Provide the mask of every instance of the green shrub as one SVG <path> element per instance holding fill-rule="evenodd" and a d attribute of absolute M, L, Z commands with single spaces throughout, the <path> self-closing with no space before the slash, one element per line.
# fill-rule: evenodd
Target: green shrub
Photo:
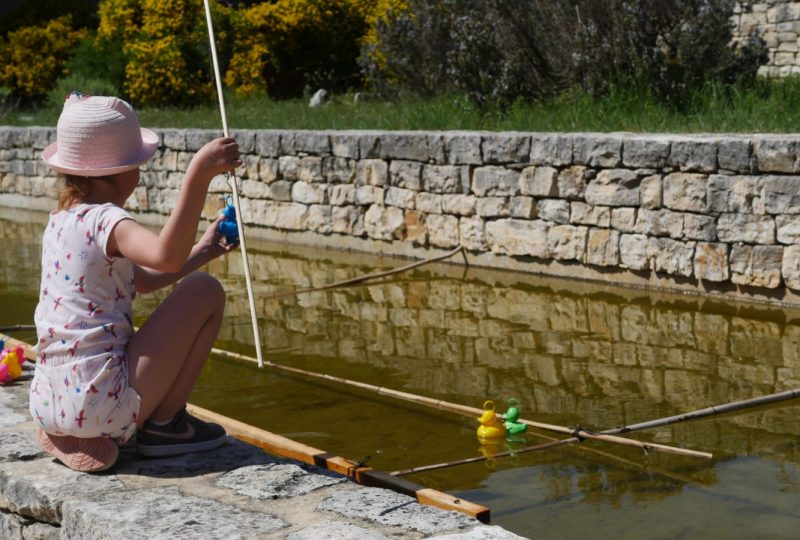
<path fill-rule="evenodd" d="M 656 99 L 679 108 L 687 105 L 693 93 L 708 82 L 732 83 L 754 80 L 759 65 L 767 59 L 764 43 L 755 35 L 741 46 L 732 45 L 732 19 L 734 0 L 409 0 L 409 10 L 377 21 L 375 42 L 366 45 L 361 66 L 374 89 L 385 95 L 405 93 L 426 96 L 448 93 L 463 94 L 482 106 L 509 106 L 519 99 L 540 99 L 578 86 L 599 97 L 626 84 L 647 89 Z"/>
<path fill-rule="evenodd" d="M 5 39 L 0 40 L 0 85 L 10 88 L 15 95 L 31 100 L 36 100 L 44 97 L 58 78 L 67 74 L 67 61 L 74 47 L 87 33 L 82 30 L 73 30 L 70 16 L 66 16 L 49 21 L 43 26 L 25 27 L 9 33 Z"/>

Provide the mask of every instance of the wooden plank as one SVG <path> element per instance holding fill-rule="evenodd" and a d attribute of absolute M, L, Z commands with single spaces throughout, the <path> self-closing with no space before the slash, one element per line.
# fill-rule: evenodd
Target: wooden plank
<path fill-rule="evenodd" d="M 197 406 L 189 404 L 186 409 L 193 415 L 201 419 L 222 425 L 231 436 L 264 449 L 270 453 L 327 469 L 349 477 L 361 485 L 387 488 L 414 497 L 419 503 L 437 507 L 442 509 L 461 512 L 487 524 L 490 519 L 490 509 L 485 507 L 415 483 L 369 467 L 361 466 L 351 460 L 330 454 L 310 446 L 244 423 Z"/>

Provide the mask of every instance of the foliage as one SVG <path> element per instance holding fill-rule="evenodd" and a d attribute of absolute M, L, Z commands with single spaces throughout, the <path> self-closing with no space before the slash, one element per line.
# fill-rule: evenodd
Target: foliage
<path fill-rule="evenodd" d="M 90 29 L 95 27 L 97 23 L 97 5 L 100 0 L 3 0 L 0 10 L 0 36 L 4 36 L 10 32 L 24 27 L 41 25 L 42 22 L 67 15 L 71 16 L 74 28 L 83 28 Z"/>
<path fill-rule="evenodd" d="M 510 107 L 518 99 L 541 99 L 578 85 L 595 95 L 602 95 L 619 86 L 649 87 L 655 98 L 680 108 L 691 93 L 708 82 L 754 81 L 758 66 L 767 59 L 764 44 L 755 36 L 738 48 L 731 45 L 733 0 L 409 0 L 409 11 L 376 22 L 376 42 L 367 45 L 361 64 L 373 88 L 384 95 L 411 94 L 427 96 L 445 93 L 465 94 L 480 106 Z"/>
<path fill-rule="evenodd" d="M 41 98 L 59 77 L 67 74 L 67 61 L 72 50 L 86 35 L 85 30 L 73 30 L 71 17 L 67 15 L 50 21 L 46 25 L 25 27 L 9 33 L 5 39 L 0 40 L 0 85 L 9 87 L 15 95 L 30 99 Z"/>
<path fill-rule="evenodd" d="M 142 105 L 192 105 L 208 101 L 214 93 L 209 62 L 210 57 L 204 11 L 199 3 L 188 0 L 161 1 L 157 0 L 103 0 L 100 5 L 100 22 L 97 36 L 109 44 L 120 43 L 125 62 L 124 93 L 131 100 Z M 212 15 L 215 22 L 216 42 L 223 52 L 229 37 L 229 10 L 212 1 Z"/>
<path fill-rule="evenodd" d="M 276 0 L 255 5 L 239 12 L 235 22 L 237 41 L 225 79 L 226 83 L 240 95 L 250 95 L 265 91 L 272 97 L 295 97 L 322 86 L 330 91 L 341 92 L 358 86 L 361 80 L 357 61 L 360 50 L 360 41 L 367 30 L 367 18 L 375 9 L 376 0 L 329 0 L 323 3 L 316 0 Z"/>

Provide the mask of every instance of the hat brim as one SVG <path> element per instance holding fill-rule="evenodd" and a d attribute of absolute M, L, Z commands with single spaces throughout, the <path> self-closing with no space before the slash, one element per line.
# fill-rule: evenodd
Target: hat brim
<path fill-rule="evenodd" d="M 51 168 L 57 172 L 79 176 L 94 177 L 99 177 L 117 174 L 126 171 L 137 168 L 151 159 L 158 148 L 159 144 L 159 139 L 157 134 L 150 129 L 140 128 L 142 139 L 142 145 L 141 152 L 136 156 L 131 158 L 128 163 L 118 165 L 113 167 L 101 168 L 79 168 L 63 164 L 58 153 L 57 142 L 51 144 L 46 147 L 42 154 L 42 160 Z"/>

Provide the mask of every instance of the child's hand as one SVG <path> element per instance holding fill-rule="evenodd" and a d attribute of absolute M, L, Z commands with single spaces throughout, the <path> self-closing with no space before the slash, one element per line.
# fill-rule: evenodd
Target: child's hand
<path fill-rule="evenodd" d="M 233 250 L 238 247 L 239 243 L 227 244 L 223 236 L 218 231 L 219 224 L 224 217 L 220 215 L 208 227 L 196 245 L 206 255 L 208 262 Z"/>
<path fill-rule="evenodd" d="M 230 171 L 243 164 L 239 154 L 239 146 L 235 139 L 228 137 L 222 137 L 214 140 L 206 144 L 195 154 L 189 168 L 196 168 L 197 172 L 209 180 L 215 176 Z"/>

